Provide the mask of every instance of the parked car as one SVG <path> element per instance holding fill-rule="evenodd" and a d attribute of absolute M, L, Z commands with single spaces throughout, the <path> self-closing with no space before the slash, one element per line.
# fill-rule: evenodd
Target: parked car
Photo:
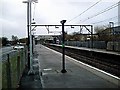
<path fill-rule="evenodd" d="M 17 45 L 12 48 L 15 50 L 24 49 L 24 46 L 22 45 Z"/>
<path fill-rule="evenodd" d="M 6 46 L 11 46 L 11 44 L 6 44 Z"/>

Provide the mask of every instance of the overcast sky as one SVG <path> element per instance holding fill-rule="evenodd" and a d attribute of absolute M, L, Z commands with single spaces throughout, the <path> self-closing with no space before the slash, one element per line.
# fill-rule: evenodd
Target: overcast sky
<path fill-rule="evenodd" d="M 38 0 L 38 3 L 34 4 L 32 4 L 32 19 L 34 16 L 34 22 L 35 20 L 36 24 L 60 24 L 60 21 L 64 19 L 67 20 L 66 24 L 91 24 L 114 17 L 116 18 L 114 18 L 105 22 L 101 23 L 94 24 L 94 26 L 99 25 L 106 25 L 110 22 L 108 21 L 112 21 L 116 23 L 118 20 L 118 7 L 114 8 L 109 11 L 98 16 L 88 20 L 84 22 L 82 22 L 86 19 L 112 5 L 118 2 L 120 0 L 103 0 L 96 5 L 80 16 L 74 19 L 74 17 L 78 16 L 81 13 L 94 4 L 100 0 Z M 27 26 L 26 28 L 27 22 L 27 4 L 21 2 L 24 0 L 0 0 L 0 7 L 1 11 L 0 16 L 0 28 L 2 32 L 0 32 L 0 35 L 6 37 L 10 39 L 12 35 L 18 36 L 18 38 L 28 37 L 27 36 Z M 35 33 L 36 35 L 43 34 L 48 34 L 46 29 L 42 27 L 37 27 Z M 69 32 L 75 31 L 78 29 L 70 29 L 69 27 L 65 29 Z M 55 31 L 57 29 L 51 28 L 50 29 L 51 31 Z M 72 21 L 70 22 L 69 22 L 72 18 L 73 19 Z M 62 29 L 58 29 L 59 32 Z"/>

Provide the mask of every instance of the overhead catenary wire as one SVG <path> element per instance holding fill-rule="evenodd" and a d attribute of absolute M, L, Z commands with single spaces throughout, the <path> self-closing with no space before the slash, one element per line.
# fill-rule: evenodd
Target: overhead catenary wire
<path fill-rule="evenodd" d="M 117 4 L 114 4 L 109 7 L 108 7 L 105 9 L 92 16 L 87 18 L 88 19 L 86 19 L 81 22 L 84 22 L 95 17 L 104 13 L 118 6 L 119 4 L 120 3 L 115 3 Z"/>
<path fill-rule="evenodd" d="M 114 24 L 120 24 L 120 22 L 114 22 Z"/>
<path fill-rule="evenodd" d="M 100 26 L 102 26 L 106 28 L 108 28 L 109 24 L 110 23 L 105 23 Z M 120 24 L 120 22 L 114 22 L 114 27 L 119 26 L 118 24 Z M 95 26 L 97 26 L 96 24 Z"/>
<path fill-rule="evenodd" d="M 100 0 L 94 4 L 81 13 L 73 18 L 66 23 L 73 21 L 71 20 L 73 20 L 77 18 L 83 14 L 96 5 L 101 1 L 103 0 Z"/>
<path fill-rule="evenodd" d="M 92 23 L 92 24 L 96 24 L 105 22 L 110 20 L 117 19 L 119 17 L 117 16 L 113 16 L 115 17 L 110 18 L 100 21 Z"/>

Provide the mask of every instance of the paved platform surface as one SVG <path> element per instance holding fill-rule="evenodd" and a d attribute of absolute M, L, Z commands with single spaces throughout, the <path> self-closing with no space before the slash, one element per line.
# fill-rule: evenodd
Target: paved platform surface
<path fill-rule="evenodd" d="M 42 86 L 39 74 L 37 73 L 29 75 L 28 74 L 29 71 L 27 67 L 26 67 L 23 73 L 20 83 L 20 87 L 17 89 L 20 90 L 18 89 L 22 90 L 26 88 L 27 90 L 29 87 L 30 90 L 35 88 L 39 88 L 39 90 L 43 89 L 42 88 Z"/>
<path fill-rule="evenodd" d="M 41 79 L 42 88 L 118 88 L 118 86 L 114 85 L 115 84 L 109 82 L 94 74 L 89 71 L 88 71 L 80 66 L 79 63 L 77 63 L 73 61 L 72 62 L 72 57 L 71 59 L 67 57 L 66 58 L 66 67 L 67 73 L 61 73 L 62 67 L 62 58 L 61 54 L 57 53 L 52 50 L 51 50 L 44 46 L 40 45 L 36 45 L 35 50 L 37 51 L 39 64 L 41 70 L 39 71 L 42 72 Z"/>
<path fill-rule="evenodd" d="M 38 56 L 36 52 L 34 52 L 33 63 L 33 73 L 30 74 L 29 71 L 28 67 L 26 66 L 24 71 L 23 72 L 20 82 L 20 84 L 18 88 L 18 90 L 30 90 L 28 89 L 33 90 L 36 88 L 39 88 L 39 90 L 42 90 L 42 86 L 41 81 L 39 70 L 39 64 L 37 59 L 36 61 L 37 56 Z"/>

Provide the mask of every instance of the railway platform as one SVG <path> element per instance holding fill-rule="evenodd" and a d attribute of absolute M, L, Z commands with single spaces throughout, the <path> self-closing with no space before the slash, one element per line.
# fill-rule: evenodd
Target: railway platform
<path fill-rule="evenodd" d="M 116 81 L 115 80 L 116 84 L 109 81 L 109 80 L 104 79 L 109 77 L 102 78 L 104 77 L 100 77 L 100 75 L 95 74 L 95 72 L 98 73 L 99 71 L 92 70 L 93 68 L 90 69 L 90 67 L 83 63 L 79 62 L 76 60 L 67 56 L 65 56 L 65 67 L 67 72 L 65 73 L 61 73 L 62 67 L 62 54 L 59 53 L 40 44 L 35 46 L 35 51 L 36 51 L 38 56 L 37 58 L 39 66 L 40 79 L 41 79 L 42 88 L 112 88 L 116 89 L 120 88 L 119 85 L 119 79 L 118 82 Z M 114 83 L 114 78 L 113 81 Z"/>
<path fill-rule="evenodd" d="M 19 88 L 17 88 L 21 90 L 26 89 L 33 89 L 33 90 L 37 88 L 38 89 L 39 87 L 39 90 L 46 89 L 72 89 L 70 88 L 77 89 L 93 89 L 97 90 L 95 89 L 115 90 L 119 90 L 120 86 L 120 79 L 116 77 L 115 77 L 103 72 L 102 71 L 91 66 L 76 60 L 77 59 L 70 58 L 72 57 L 65 56 L 65 67 L 67 72 L 65 73 L 61 73 L 62 67 L 62 54 L 46 47 L 42 45 L 38 44 L 39 45 L 36 45 L 34 50 L 35 53 L 33 61 L 33 69 L 35 72 L 36 73 L 32 75 L 28 75 L 28 71 L 30 71 L 26 68 L 23 74 L 21 79 Z"/>

